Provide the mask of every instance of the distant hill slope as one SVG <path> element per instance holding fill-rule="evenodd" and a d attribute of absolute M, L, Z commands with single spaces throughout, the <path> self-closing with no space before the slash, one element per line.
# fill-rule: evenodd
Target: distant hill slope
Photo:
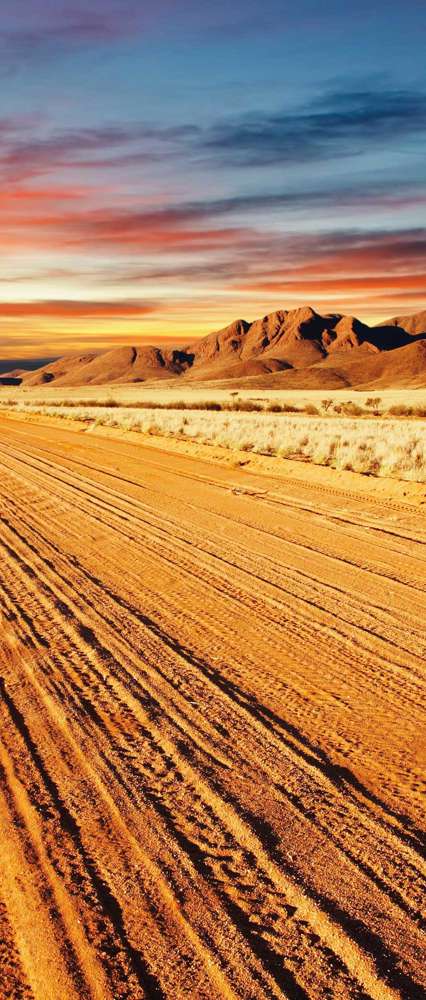
<path fill-rule="evenodd" d="M 412 315 L 395 317 L 383 323 L 379 324 L 379 327 L 397 327 L 401 328 L 411 335 L 417 335 L 424 334 L 426 327 L 426 310 L 424 310 Z"/>
<path fill-rule="evenodd" d="M 182 373 L 191 361 L 180 349 L 164 351 L 160 348 L 147 346 L 140 347 L 122 347 L 98 354 L 92 353 L 68 356 L 25 376 L 24 380 L 26 385 L 40 385 L 52 383 L 64 386 L 81 386 L 91 384 L 105 384 L 113 382 L 123 383 L 141 381 L 152 378 L 171 377 Z"/>
<path fill-rule="evenodd" d="M 98 354 L 92 353 L 67 357 L 22 376 L 25 385 L 85 386 L 179 378 L 185 381 L 231 380 L 238 381 L 249 379 L 249 384 L 314 388 L 334 388 L 339 385 L 393 386 L 426 385 L 426 310 L 410 316 L 396 317 L 371 328 L 352 316 L 333 314 L 320 315 L 309 306 L 293 310 L 279 310 L 251 323 L 240 319 L 219 331 L 191 343 L 185 348 L 165 349 L 158 346 L 122 347 Z"/>

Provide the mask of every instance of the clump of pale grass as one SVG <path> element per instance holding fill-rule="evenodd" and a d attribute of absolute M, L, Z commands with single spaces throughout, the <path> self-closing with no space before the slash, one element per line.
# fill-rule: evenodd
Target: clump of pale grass
<path fill-rule="evenodd" d="M 390 416 L 425 418 L 426 414 L 426 407 L 420 405 L 414 406 L 402 404 L 395 404 L 389 408 L 388 412 Z"/>
<path fill-rule="evenodd" d="M 28 404 L 17 406 L 24 412 L 34 412 L 84 421 L 91 427 L 99 426 L 116 427 L 124 430 L 185 437 L 235 450 L 299 459 L 313 463 L 375 476 L 387 476 L 400 479 L 426 482 L 426 427 L 421 420 L 408 421 L 387 419 L 386 424 L 370 418 L 336 417 L 330 418 L 270 412 L 213 411 L 172 409 L 82 405 L 78 407 Z"/>

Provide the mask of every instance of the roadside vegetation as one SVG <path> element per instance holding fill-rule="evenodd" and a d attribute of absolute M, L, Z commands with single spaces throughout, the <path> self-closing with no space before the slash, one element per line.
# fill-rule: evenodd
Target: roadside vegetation
<path fill-rule="evenodd" d="M 90 405 L 74 400 L 71 407 L 66 401 L 53 405 L 16 403 L 17 411 L 78 420 L 87 423 L 89 430 L 101 426 L 156 435 L 170 435 L 241 451 L 309 462 L 342 470 L 349 470 L 368 475 L 426 482 L 426 428 L 422 419 L 403 420 L 400 413 L 391 415 L 386 421 L 386 434 L 383 421 L 356 413 L 339 403 L 339 409 L 333 404 L 333 419 L 324 419 L 330 414 L 331 406 L 321 412 L 313 406 L 303 410 L 291 409 L 285 404 L 278 410 L 270 405 L 266 412 L 264 406 L 254 407 L 217 404 L 179 404 L 124 406 L 106 402 Z M 418 412 L 412 412 L 409 417 L 419 417 Z"/>
<path fill-rule="evenodd" d="M 252 398 L 233 398 L 229 400 L 173 400 L 164 402 L 152 400 L 123 401 L 113 397 L 89 399 L 72 397 L 55 400 L 46 403 L 46 399 L 33 398 L 27 402 L 16 397 L 0 398 L 0 406 L 26 408 L 35 406 L 43 408 L 47 405 L 59 408 L 84 408 L 88 406 L 111 409 L 132 409 L 190 411 L 302 414 L 311 416 L 386 417 L 414 418 L 419 419 L 426 418 L 426 405 L 416 405 L 396 404 L 386 407 L 382 402 L 381 397 L 368 397 L 362 406 L 353 400 L 336 400 L 325 398 L 318 403 L 304 402 L 301 406 L 293 402 Z"/>

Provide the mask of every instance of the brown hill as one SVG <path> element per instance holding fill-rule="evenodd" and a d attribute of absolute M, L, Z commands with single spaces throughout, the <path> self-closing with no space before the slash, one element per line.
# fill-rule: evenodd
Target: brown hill
<path fill-rule="evenodd" d="M 80 386 L 94 384 L 127 383 L 155 378 L 168 377 L 182 373 L 187 365 L 193 361 L 180 349 L 165 351 L 157 347 L 143 346 L 117 348 L 101 354 L 90 354 L 69 356 L 25 376 L 25 385 L 40 385 L 54 382 L 55 385 L 70 386 Z"/>
<path fill-rule="evenodd" d="M 295 310 L 280 310 L 250 324 L 241 321 L 188 347 L 187 351 L 194 354 L 194 362 L 185 375 L 185 380 L 240 379 L 250 378 L 249 385 L 266 385 L 308 388 L 335 388 L 377 378 L 384 379 L 387 384 L 405 384 L 404 379 L 421 378 L 423 368 L 426 385 L 426 365 L 422 365 L 423 354 L 409 351 L 399 356 L 399 351 L 405 347 L 413 347 L 413 335 L 422 342 L 426 335 L 426 312 L 398 321 L 390 320 L 377 327 L 370 327 L 352 316 L 332 315 L 319 315 L 310 306 Z M 373 363 L 375 357 L 383 357 L 381 362 Z M 404 364 L 408 370 L 404 376 Z"/>
<path fill-rule="evenodd" d="M 26 385 L 41 385 L 52 382 L 60 386 L 100 385 L 180 377 L 186 381 L 239 380 L 249 379 L 251 385 L 267 382 L 273 386 L 334 388 L 338 385 L 408 385 L 413 384 L 426 385 L 426 312 L 404 317 L 396 317 L 372 328 L 351 316 L 336 314 L 321 315 L 309 306 L 293 310 L 279 310 L 251 323 L 239 319 L 221 330 L 191 343 L 185 348 L 167 349 L 151 346 L 117 348 L 100 354 L 92 353 L 63 358 L 34 372 L 24 373 L 23 380 Z"/>
<path fill-rule="evenodd" d="M 328 356 L 319 364 L 302 369 L 294 369 L 277 372 L 271 375 L 260 374 L 253 378 L 238 378 L 233 382 L 234 388 L 313 389 L 355 388 L 369 390 L 384 388 L 417 388 L 426 387 L 426 338 L 394 350 L 370 353 L 369 348 L 362 347 L 358 350 L 346 355 L 342 353 Z"/>
<path fill-rule="evenodd" d="M 353 354 L 345 363 L 334 369 L 340 374 L 348 379 L 348 384 L 367 389 L 379 388 L 416 387 L 426 386 L 426 339 L 417 340 L 402 347 L 389 351 L 382 351 L 365 359 Z"/>

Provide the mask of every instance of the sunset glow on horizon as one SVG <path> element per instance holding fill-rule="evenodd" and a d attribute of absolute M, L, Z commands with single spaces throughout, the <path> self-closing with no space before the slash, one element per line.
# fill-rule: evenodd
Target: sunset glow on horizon
<path fill-rule="evenodd" d="M 426 117 L 422 56 L 426 9 L 414 0 L 358 1 L 355 12 L 336 0 L 301 0 L 296 6 L 279 0 L 219 2 L 209 8 L 194 1 L 92 0 L 91 5 L 66 0 L 4 0 L 0 16 L 2 83 L 0 170 L 1 253 L 0 290 L 0 358 L 31 358 L 135 343 L 188 342 L 240 317 L 251 320 L 270 311 L 308 304 L 323 312 L 345 312 L 371 323 L 424 308 L 426 297 L 426 255 L 424 162 Z"/>

